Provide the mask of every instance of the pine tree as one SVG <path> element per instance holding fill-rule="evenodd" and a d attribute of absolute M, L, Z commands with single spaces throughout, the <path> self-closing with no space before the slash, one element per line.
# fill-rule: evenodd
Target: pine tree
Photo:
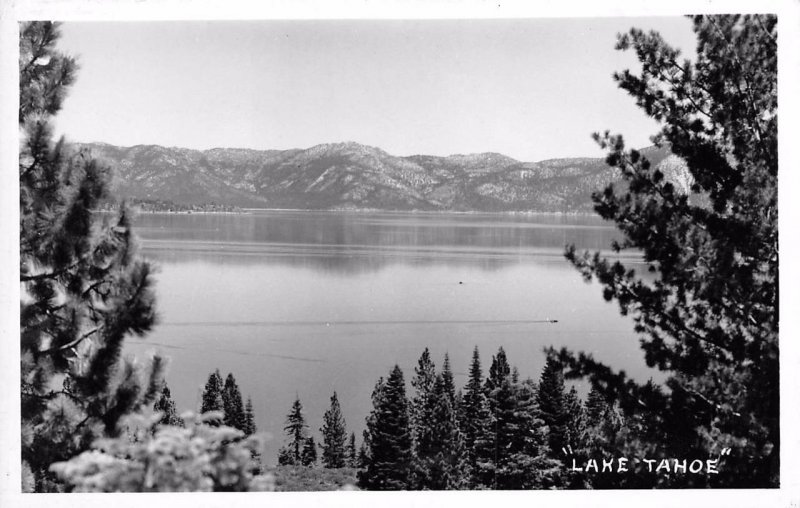
<path fill-rule="evenodd" d="M 559 485 L 571 489 L 585 489 L 591 487 L 591 480 L 595 475 L 589 473 L 572 471 L 571 467 L 573 459 L 580 459 L 579 464 L 583 464 L 590 458 L 597 458 L 601 456 L 587 453 L 587 419 L 584 405 L 577 392 L 576 387 L 572 386 L 569 391 L 564 394 L 565 424 L 565 441 L 563 455 L 557 455 L 553 458 L 560 459 L 565 466 L 559 478 Z"/>
<path fill-rule="evenodd" d="M 301 457 L 300 461 L 302 465 L 308 467 L 312 467 L 316 465 L 317 459 L 317 446 L 312 435 L 306 439 L 301 453 Z"/>
<path fill-rule="evenodd" d="M 473 351 L 468 380 L 463 398 L 462 405 L 461 429 L 464 436 L 466 459 L 473 476 L 477 470 L 476 463 L 476 441 L 482 436 L 486 436 L 489 417 L 488 404 L 483 385 L 483 380 L 479 352 L 477 345 Z M 477 483 L 477 479 L 473 478 L 473 486 Z"/>
<path fill-rule="evenodd" d="M 498 391 L 498 432 L 497 450 L 502 450 L 503 459 L 498 460 L 496 473 L 497 488 L 508 489 L 536 489 L 552 487 L 558 483 L 562 468 L 560 462 L 548 456 L 548 436 L 542 416 L 536 405 L 536 392 L 534 383 L 529 380 L 521 384 L 512 378 L 507 378 Z M 504 403 L 504 399 L 511 403 Z"/>
<path fill-rule="evenodd" d="M 201 413 L 214 412 L 221 412 L 224 418 L 224 403 L 222 395 L 224 385 L 218 368 L 214 373 L 210 374 L 201 397 Z M 208 423 L 211 425 L 220 424 L 212 421 Z"/>
<path fill-rule="evenodd" d="M 402 370 L 396 365 L 385 382 L 380 381 L 373 396 L 374 408 L 368 420 L 367 463 L 358 476 L 359 486 L 368 490 L 402 490 L 410 487 L 410 478 L 412 454 L 412 443 L 409 419 L 409 404 L 406 397 L 405 386 Z"/>
<path fill-rule="evenodd" d="M 543 420 L 548 427 L 550 453 L 552 457 L 558 457 L 563 455 L 562 448 L 567 447 L 567 420 L 568 416 L 566 408 L 564 380 L 562 368 L 554 358 L 549 356 L 541 375 L 538 391 L 538 406 Z"/>
<path fill-rule="evenodd" d="M 347 438 L 346 427 L 345 421 L 342 415 L 340 405 L 335 390 L 331 398 L 331 406 L 323 416 L 323 427 L 320 429 L 323 436 L 323 443 L 322 462 L 324 467 L 329 468 L 340 468 L 346 466 L 346 450 L 345 446 Z"/>
<path fill-rule="evenodd" d="M 571 377 L 587 377 L 607 395 L 618 400 L 627 417 L 634 415 L 650 422 L 643 426 L 658 431 L 640 443 L 639 454 L 658 451 L 672 457 L 704 456 L 726 447 L 733 449 L 721 474 L 662 479 L 672 485 L 758 487 L 778 486 L 780 449 L 779 398 L 778 296 L 777 17 L 772 15 L 721 15 L 692 17 L 698 42 L 696 63 L 685 60 L 657 34 L 634 29 L 618 38 L 617 49 L 634 50 L 642 64 L 640 75 L 625 71 L 614 76 L 620 87 L 632 95 L 645 112 L 663 125 L 653 142 L 666 147 L 685 164 L 692 178 L 689 193 L 678 189 L 663 172 L 635 150 L 626 150 L 622 136 L 595 136 L 601 146 L 609 150 L 607 162 L 621 172 L 626 184 L 594 195 L 595 209 L 603 218 L 615 221 L 625 239 L 611 246 L 616 250 L 639 248 L 652 277 L 645 279 L 619 261 L 609 261 L 598 254 L 581 256 L 570 246 L 565 255 L 589 279 L 596 277 L 604 287 L 604 298 L 617 300 L 622 313 L 632 315 L 648 365 L 667 372 L 666 391 L 638 383 L 594 360 L 591 356 L 562 350 L 559 354 Z"/>
<path fill-rule="evenodd" d="M 444 390 L 448 397 L 452 406 L 455 407 L 455 398 L 456 392 L 453 373 L 450 365 L 449 355 L 445 353 L 442 369 L 442 377 Z"/>
<path fill-rule="evenodd" d="M 586 423 L 586 415 L 583 404 L 576 389 L 573 385 L 570 390 L 565 395 L 566 431 L 565 442 L 567 446 L 574 448 L 578 447 L 582 445 L 582 437 L 585 431 Z"/>
<path fill-rule="evenodd" d="M 414 488 L 422 490 L 448 490 L 457 489 L 468 485 L 464 438 L 459 428 L 448 384 L 443 375 L 437 375 L 433 393 L 428 400 L 428 406 L 424 412 L 427 423 L 418 436 L 414 457 Z"/>
<path fill-rule="evenodd" d="M 602 416 L 608 408 L 608 403 L 600 390 L 593 386 L 589 392 L 585 406 L 585 410 L 587 419 L 590 423 L 599 421 Z"/>
<path fill-rule="evenodd" d="M 224 414 L 224 424 L 231 427 L 235 428 L 244 432 L 246 428 L 246 418 L 245 411 L 240 390 L 232 373 L 229 373 L 225 381 L 222 393 L 223 408 Z"/>
<path fill-rule="evenodd" d="M 498 355 L 495 359 L 496 373 L 509 372 L 503 379 L 496 377 L 490 382 L 494 386 L 487 395 L 490 419 L 482 435 L 476 438 L 475 449 L 476 460 L 475 481 L 479 487 L 503 490 L 545 488 L 557 485 L 560 468 L 560 463 L 549 457 L 546 427 L 537 408 L 535 386 L 531 381 L 519 382 L 518 378 L 506 368 L 505 355 Z"/>
<path fill-rule="evenodd" d="M 358 449 L 356 445 L 356 437 L 354 431 L 350 436 L 346 450 L 346 467 L 353 468 L 358 468 Z"/>
<path fill-rule="evenodd" d="M 302 413 L 302 405 L 298 397 L 294 402 L 286 420 L 284 429 L 289 439 L 287 450 L 293 464 L 300 464 L 302 461 L 302 452 L 306 442 L 306 431 L 307 425 L 304 417 Z"/>
<path fill-rule="evenodd" d="M 432 395 L 436 377 L 435 366 L 431 359 L 429 349 L 425 348 L 415 368 L 415 375 L 411 382 L 411 384 L 415 391 L 411 402 L 410 409 L 412 440 L 416 441 L 416 436 L 420 433 L 424 431 L 424 426 L 427 424 L 424 412 L 428 404 L 428 400 Z"/>
<path fill-rule="evenodd" d="M 502 347 L 500 347 L 496 356 L 493 356 L 488 377 L 485 384 L 485 392 L 490 392 L 501 385 L 507 376 L 511 375 L 511 369 L 506 357 L 506 353 Z"/>
<path fill-rule="evenodd" d="M 254 434 L 258 431 L 255 422 L 255 418 L 251 399 L 249 396 L 245 407 L 245 426 L 243 430 L 246 436 L 249 436 Z"/>
<path fill-rule="evenodd" d="M 60 25 L 49 22 L 20 23 L 19 86 L 19 125 L 21 137 L 19 159 L 20 217 L 20 322 L 22 457 L 24 470 L 33 472 L 35 490 L 42 491 L 58 488 L 54 475 L 48 471 L 50 463 L 67 459 L 86 449 L 97 436 L 118 436 L 120 418 L 153 404 L 160 388 L 163 362 L 157 357 L 145 369 L 121 357 L 124 340 L 132 334 L 142 336 L 150 330 L 155 320 L 151 267 L 137 256 L 130 213 L 124 204 L 115 216 L 92 214 L 109 195 L 109 170 L 90 157 L 89 152 L 71 153 L 63 139 L 53 143 L 51 118 L 59 111 L 69 86 L 75 81 L 76 62 L 56 50 Z"/>
<path fill-rule="evenodd" d="M 154 411 L 163 413 L 159 423 L 161 425 L 184 427 L 184 421 L 177 413 L 176 407 L 175 403 L 171 397 L 171 393 L 166 383 L 164 383 L 160 397 L 154 405 Z"/>

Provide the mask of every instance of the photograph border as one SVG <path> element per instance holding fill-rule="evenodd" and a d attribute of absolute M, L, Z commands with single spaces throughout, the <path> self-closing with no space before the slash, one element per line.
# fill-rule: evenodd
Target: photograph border
<path fill-rule="evenodd" d="M 105 2 L 98 0 L 20 0 L 0 3 L 0 180 L 0 235 L 0 260 L 7 269 L 0 271 L 0 334 L 3 344 L 0 354 L 0 377 L 5 387 L 13 387 L 0 393 L 0 506 L 107 506 L 111 501 L 117 506 L 137 506 L 143 502 L 187 506 L 222 506 L 265 503 L 343 506 L 368 506 L 380 502 L 383 507 L 453 505 L 476 506 L 499 502 L 522 506 L 646 505 L 650 507 L 683 505 L 692 506 L 800 506 L 800 443 L 797 430 L 800 426 L 800 355 L 794 337 L 800 326 L 800 299 L 795 285 L 800 281 L 800 269 L 790 262 L 800 258 L 797 233 L 800 228 L 800 208 L 794 193 L 800 190 L 800 149 L 796 140 L 800 132 L 800 12 L 800 1 L 772 0 L 758 2 L 715 0 L 701 3 L 682 0 L 648 2 L 632 1 L 598 2 L 570 0 L 546 1 L 533 6 L 528 2 L 435 0 L 355 1 L 340 0 L 251 2 L 236 0 L 203 1 L 171 0 L 124 0 Z M 17 167 L 19 132 L 14 113 L 18 107 L 18 21 L 40 19 L 67 21 L 110 21 L 292 19 L 464 19 L 567 17 L 669 16 L 687 13 L 757 13 L 778 13 L 779 56 L 779 206 L 780 255 L 785 261 L 780 273 L 781 367 L 781 488 L 772 489 L 729 490 L 583 491 L 483 492 L 479 491 L 378 493 L 372 492 L 206 494 L 149 494 L 147 499 L 135 494 L 75 494 L 54 498 L 48 494 L 20 494 L 19 392 L 19 342 L 18 285 L 19 243 L 18 181 L 12 168 Z"/>

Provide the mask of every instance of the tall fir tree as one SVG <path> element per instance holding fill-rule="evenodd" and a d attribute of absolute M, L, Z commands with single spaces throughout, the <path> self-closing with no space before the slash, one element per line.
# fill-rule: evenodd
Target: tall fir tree
<path fill-rule="evenodd" d="M 603 394 L 600 390 L 593 386 L 588 393 L 586 402 L 585 403 L 585 411 L 587 419 L 590 424 L 599 420 L 608 407 L 608 402 Z"/>
<path fill-rule="evenodd" d="M 495 377 L 491 381 L 492 388 L 487 392 L 490 420 L 484 433 L 477 438 L 475 444 L 476 466 L 474 477 L 478 487 L 503 490 L 548 488 L 558 485 L 560 466 L 559 462 L 549 457 L 546 427 L 537 408 L 535 387 L 532 381 L 519 382 L 517 375 L 505 368 L 508 364 L 503 354 L 495 357 L 495 373 L 509 372 L 503 378 Z"/>
<path fill-rule="evenodd" d="M 155 321 L 154 298 L 150 265 L 137 256 L 130 213 L 123 204 L 114 216 L 92 214 L 104 200 L 113 199 L 109 194 L 110 172 L 86 152 L 72 153 L 62 139 L 54 143 L 51 123 L 76 77 L 76 61 L 55 49 L 60 35 L 59 24 L 49 22 L 26 22 L 19 24 L 19 108 L 20 270 L 21 444 L 23 469 L 32 472 L 34 490 L 46 491 L 60 488 L 48 466 L 84 451 L 96 437 L 119 435 L 121 418 L 154 403 L 160 387 L 163 362 L 157 357 L 144 368 L 120 356 L 126 337 L 146 335 Z"/>
<path fill-rule="evenodd" d="M 485 383 L 485 392 L 490 392 L 501 385 L 507 376 L 511 375 L 511 368 L 507 360 L 506 354 L 503 348 L 499 347 L 497 355 L 493 356 L 488 376 Z"/>
<path fill-rule="evenodd" d="M 246 436 L 254 435 L 257 431 L 257 430 L 252 402 L 251 398 L 248 396 L 247 402 L 245 406 L 245 426 L 243 430 Z"/>
<path fill-rule="evenodd" d="M 201 396 L 201 413 L 214 412 L 220 412 L 224 416 L 224 403 L 222 394 L 224 386 L 219 370 L 217 369 L 211 374 L 210 374 Z M 209 425 L 217 425 L 221 422 L 210 421 Z"/>
<path fill-rule="evenodd" d="M 486 397 L 478 347 L 474 346 L 473 353 L 466 386 L 461 406 L 461 429 L 464 436 L 466 457 L 469 468 L 473 475 L 477 472 L 475 447 L 477 439 L 486 436 L 490 416 Z M 472 483 L 474 487 L 477 483 L 477 479 L 473 477 Z"/>
<path fill-rule="evenodd" d="M 551 457 L 559 457 L 563 455 L 562 448 L 567 447 L 568 417 L 566 405 L 564 379 L 562 367 L 554 357 L 548 357 L 540 378 L 538 389 L 538 406 L 543 420 L 548 427 L 548 439 Z"/>
<path fill-rule="evenodd" d="M 401 369 L 395 364 L 386 382 L 379 382 L 373 395 L 374 409 L 367 420 L 368 440 L 367 464 L 358 474 L 359 487 L 369 490 L 401 490 L 410 488 L 412 453 L 412 442 L 409 418 L 409 404 L 406 396 L 404 376 Z"/>
<path fill-rule="evenodd" d="M 432 396 L 436 375 L 435 366 L 431 358 L 428 348 L 425 348 L 418 361 L 418 365 L 415 368 L 415 375 L 411 381 L 411 385 L 414 390 L 414 395 L 411 400 L 410 409 L 412 440 L 416 441 L 416 436 L 423 431 L 424 426 L 427 424 L 424 413 L 429 400 Z"/>
<path fill-rule="evenodd" d="M 778 282 L 777 17 L 773 15 L 718 15 L 692 17 L 697 42 L 696 61 L 681 60 L 679 51 L 668 45 L 658 33 L 634 29 L 618 37 L 617 50 L 634 50 L 642 64 L 639 75 L 626 71 L 614 75 L 618 85 L 632 96 L 645 113 L 663 125 L 653 142 L 669 149 L 691 174 L 688 192 L 676 186 L 660 167 L 654 167 L 638 150 L 626 150 L 622 135 L 595 135 L 602 148 L 608 149 L 607 163 L 620 171 L 625 184 L 594 194 L 595 210 L 605 219 L 614 221 L 625 237 L 611 246 L 617 251 L 631 247 L 640 250 L 651 277 L 645 278 L 619 261 L 609 261 L 598 253 L 579 255 L 574 247 L 567 247 L 566 256 L 588 279 L 598 278 L 607 300 L 617 300 L 622 313 L 632 315 L 648 365 L 666 372 L 666 391 L 640 384 L 594 360 L 589 354 L 558 353 L 572 377 L 587 377 L 607 395 L 618 400 L 626 414 L 649 421 L 645 426 L 657 430 L 655 440 L 643 439 L 638 454 L 662 453 L 669 457 L 706 455 L 726 447 L 732 449 L 719 475 L 663 477 L 664 485 L 697 486 L 777 487 L 779 479 L 780 434 L 779 413 Z"/>
<path fill-rule="evenodd" d="M 582 437 L 585 431 L 586 423 L 586 414 L 583 403 L 579 397 L 576 387 L 572 386 L 565 396 L 566 429 L 565 444 L 570 447 L 578 447 L 582 445 Z"/>
<path fill-rule="evenodd" d="M 222 393 L 223 408 L 224 414 L 224 424 L 245 432 L 246 426 L 246 417 L 245 410 L 240 390 L 232 373 L 229 373 L 225 381 Z"/>
<path fill-rule="evenodd" d="M 442 368 L 442 374 L 443 388 L 449 399 L 452 406 L 457 407 L 455 404 L 456 392 L 454 377 L 451 366 L 448 353 L 445 353 Z"/>
<path fill-rule="evenodd" d="M 347 466 L 346 445 L 347 436 L 345 420 L 341 412 L 341 408 L 335 390 L 331 398 L 331 406 L 323 416 L 323 425 L 321 430 L 323 438 L 322 449 L 322 462 L 324 467 L 329 468 L 341 468 Z"/>
<path fill-rule="evenodd" d="M 436 377 L 433 394 L 428 400 L 424 413 L 426 424 L 421 430 L 414 449 L 413 488 L 421 490 L 453 490 L 468 486 L 467 467 L 464 438 L 459 428 L 448 382 L 441 373 Z"/>
<path fill-rule="evenodd" d="M 302 410 L 302 405 L 298 396 L 293 404 L 285 422 L 284 430 L 289 440 L 286 448 L 293 464 L 298 464 L 302 463 L 302 452 L 306 442 L 306 433 L 307 425 Z"/>
<path fill-rule="evenodd" d="M 154 411 L 162 413 L 159 423 L 161 425 L 184 427 L 184 420 L 178 415 L 175 402 L 171 397 L 171 393 L 166 383 L 164 383 L 159 399 L 155 403 L 153 407 Z"/>

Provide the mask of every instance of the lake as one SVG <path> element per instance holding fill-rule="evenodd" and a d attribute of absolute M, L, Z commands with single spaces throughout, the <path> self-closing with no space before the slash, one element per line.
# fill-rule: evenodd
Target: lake
<path fill-rule="evenodd" d="M 550 345 L 586 351 L 642 380 L 654 374 L 646 369 L 630 318 L 620 316 L 616 303 L 604 302 L 599 284 L 587 284 L 563 256 L 564 244 L 573 243 L 588 250 L 606 249 L 618 235 L 614 227 L 593 216 L 356 212 L 257 211 L 247 214 L 141 214 L 135 223 L 144 256 L 158 266 L 156 290 L 160 322 L 145 340 L 128 339 L 125 351 L 141 356 L 156 350 L 171 358 L 166 378 L 180 411 L 199 409 L 202 390 L 209 374 L 218 367 L 223 376 L 232 371 L 245 398 L 252 397 L 258 430 L 271 433 L 264 459 L 272 465 L 283 442 L 282 425 L 296 395 L 300 397 L 311 432 L 319 442 L 319 430 L 333 390 L 337 392 L 349 430 L 356 431 L 359 443 L 376 381 L 398 363 L 410 381 L 416 361 L 427 346 L 439 367 L 445 352 L 449 353 L 457 386 L 464 386 L 473 348 L 478 345 L 485 374 L 500 345 L 523 377 L 538 377 L 544 362 L 543 348 Z M 637 255 L 627 255 L 627 262 L 638 263 Z"/>

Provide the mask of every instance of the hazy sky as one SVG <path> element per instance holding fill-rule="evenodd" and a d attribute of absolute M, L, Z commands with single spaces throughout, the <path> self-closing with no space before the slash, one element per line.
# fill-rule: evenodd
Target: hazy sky
<path fill-rule="evenodd" d="M 57 119 L 58 130 L 74 141 L 102 141 L 118 145 L 155 144 L 195 148 L 240 147 L 263 149 L 303 148 L 325 142 L 354 141 L 380 147 L 395 155 L 465 153 L 495 151 L 526 161 L 569 156 L 598 156 L 602 153 L 591 139 L 591 132 L 607 129 L 625 134 L 630 145 L 645 146 L 657 127 L 611 79 L 611 72 L 636 66 L 634 54 L 614 50 L 616 33 L 634 26 L 657 30 L 671 43 L 692 57 L 695 44 L 690 21 L 684 18 L 598 18 L 590 19 L 472 20 L 434 21 L 305 21 L 65 23 L 59 48 L 80 58 L 79 77 Z"/>

